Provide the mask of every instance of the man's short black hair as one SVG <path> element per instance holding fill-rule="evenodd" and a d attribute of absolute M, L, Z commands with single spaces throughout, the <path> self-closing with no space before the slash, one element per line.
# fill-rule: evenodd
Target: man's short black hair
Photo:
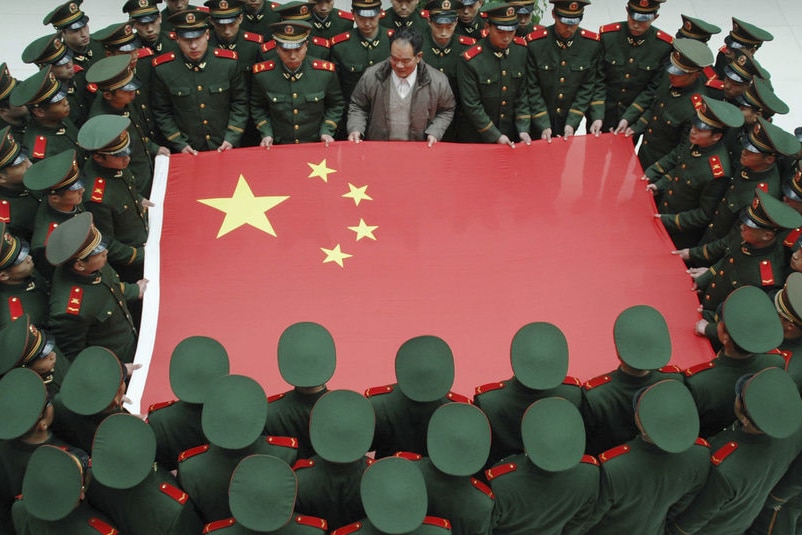
<path fill-rule="evenodd" d="M 421 34 L 413 27 L 409 27 L 405 26 L 397 30 L 390 39 L 391 44 L 396 41 L 406 41 L 412 46 L 414 54 L 417 55 L 422 51 L 422 42 L 423 40 Z"/>

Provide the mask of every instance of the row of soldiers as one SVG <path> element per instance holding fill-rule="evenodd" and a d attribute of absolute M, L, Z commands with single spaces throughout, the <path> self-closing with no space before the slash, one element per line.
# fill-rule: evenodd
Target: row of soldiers
<path fill-rule="evenodd" d="M 798 484 L 802 462 L 802 372 L 798 355 L 786 358 L 770 351 L 784 340 L 779 317 L 802 314 L 802 274 L 795 273 L 773 303 L 761 289 L 747 285 L 733 292 L 724 302 L 719 334 L 724 347 L 714 360 L 683 370 L 670 364 L 671 340 L 664 317 L 654 308 L 639 304 L 620 312 L 612 329 L 619 367 L 584 383 L 567 375 L 569 357 L 567 339 L 555 325 L 541 321 L 522 326 L 513 337 L 509 351 L 513 377 L 477 387 L 472 398 L 452 392 L 456 362 L 447 342 L 435 336 L 417 336 L 402 343 L 395 357 L 395 382 L 358 392 L 327 388 L 337 368 L 334 337 L 319 323 L 302 322 L 291 325 L 280 335 L 276 355 L 281 376 L 292 389 L 269 397 L 255 380 L 230 372 L 229 356 L 219 341 L 198 335 L 178 343 L 170 359 L 169 380 L 177 399 L 151 405 L 144 420 L 124 409 L 126 385 L 133 370 L 107 348 L 92 345 L 76 355 L 61 385 L 46 384 L 31 366 L 48 345 L 47 337 L 19 319 L 1 334 L 4 349 L 21 352 L 27 363 L 16 368 L 5 350 L 0 391 L 0 495 L 6 532 L 23 534 L 74 533 L 303 533 L 461 534 L 606 533 L 681 534 L 796 533 L 802 507 Z M 64 225 L 72 239 L 92 229 L 74 219 Z"/>

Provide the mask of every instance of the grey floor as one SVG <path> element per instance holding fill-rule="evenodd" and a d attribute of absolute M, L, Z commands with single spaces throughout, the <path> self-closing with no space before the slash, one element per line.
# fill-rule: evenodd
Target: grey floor
<path fill-rule="evenodd" d="M 720 26 L 725 31 L 711 40 L 711 47 L 717 48 L 722 44 L 724 35 L 731 27 L 732 15 L 771 31 L 775 38 L 760 49 L 756 57 L 771 74 L 775 92 L 792 108 L 788 115 L 775 117 L 775 123 L 791 132 L 802 123 L 802 0 L 667 0 L 655 25 L 673 35 L 681 23 L 680 14 L 687 14 Z M 23 64 L 20 58 L 21 52 L 28 43 L 52 30 L 42 24 L 43 16 L 62 2 L 58 0 L 0 0 L 0 62 L 7 62 L 14 77 L 24 79 L 35 72 L 32 66 Z M 94 31 L 113 23 L 125 21 L 125 17 L 121 10 L 124 0 L 85 0 L 81 7 L 90 17 L 90 28 Z M 625 0 L 594 0 L 593 4 L 587 7 L 583 27 L 593 30 L 604 24 L 625 19 Z M 336 0 L 340 9 L 350 9 L 350 3 L 346 0 Z M 545 23 L 551 23 L 551 16 L 547 13 Z"/>

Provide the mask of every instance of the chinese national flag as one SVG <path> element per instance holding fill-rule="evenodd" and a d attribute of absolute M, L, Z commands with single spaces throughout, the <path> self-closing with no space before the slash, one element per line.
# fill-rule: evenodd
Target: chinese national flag
<path fill-rule="evenodd" d="M 615 318 L 624 308 L 641 303 L 654 306 L 665 315 L 673 336 L 673 363 L 684 367 L 711 357 L 708 344 L 693 334 L 697 303 L 682 262 L 670 254 L 672 245 L 661 224 L 653 218 L 654 204 L 639 178 L 641 171 L 629 138 L 605 135 L 518 146 L 441 144 L 428 148 L 422 143 L 343 143 L 283 146 L 171 156 L 163 200 L 158 190 L 145 274 L 150 278 L 137 360 L 146 366 L 135 374 L 128 396 L 143 407 L 174 397 L 169 385 L 168 368 L 172 348 L 187 335 L 206 335 L 218 339 L 229 351 L 232 373 L 246 374 L 258 380 L 270 395 L 290 389 L 277 372 L 276 349 L 281 331 L 296 321 L 315 321 L 329 328 L 337 347 L 337 369 L 328 386 L 358 390 L 394 382 L 394 356 L 403 341 L 425 333 L 440 336 L 452 346 L 456 365 L 455 391 L 472 396 L 474 386 L 510 377 L 509 348 L 514 332 L 529 321 L 550 321 L 562 329 L 569 341 L 570 374 L 584 380 L 617 367 L 612 331 Z"/>

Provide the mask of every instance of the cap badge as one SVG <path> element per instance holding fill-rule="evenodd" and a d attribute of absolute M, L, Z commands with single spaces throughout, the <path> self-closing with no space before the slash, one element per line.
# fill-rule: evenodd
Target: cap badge
<path fill-rule="evenodd" d="M 640 0 L 639 5 L 641 7 L 645 8 L 649 7 L 649 0 Z"/>
<path fill-rule="evenodd" d="M 288 35 L 291 35 L 295 33 L 295 28 L 291 25 L 286 25 L 284 29 L 284 33 Z"/>
<path fill-rule="evenodd" d="M 753 131 L 753 135 L 757 136 L 760 132 L 761 130 L 761 126 L 759 122 L 757 122 L 754 124 Z"/>
<path fill-rule="evenodd" d="M 55 38 L 53 41 L 53 45 L 56 50 L 58 50 L 62 48 L 62 42 L 59 38 Z"/>
<path fill-rule="evenodd" d="M 188 24 L 193 24 L 196 22 L 196 18 L 194 13 L 187 13 L 185 17 L 185 22 Z"/>
<path fill-rule="evenodd" d="M 56 82 L 56 78 L 54 74 L 51 72 L 50 74 L 49 72 L 48 78 L 51 83 L 55 83 Z"/>
<path fill-rule="evenodd" d="M 752 204 L 751 206 L 753 210 L 755 210 L 759 207 L 760 203 L 759 197 L 755 196 L 752 202 Z"/>
<path fill-rule="evenodd" d="M 447 10 L 451 9 L 452 4 L 451 4 L 450 0 L 443 0 L 441 3 L 441 5 L 442 9 Z"/>
<path fill-rule="evenodd" d="M 130 25 L 126 25 L 124 29 L 125 36 L 126 35 L 131 35 L 133 32 L 132 26 Z"/>
<path fill-rule="evenodd" d="M 3 238 L 7 246 L 8 245 L 12 245 L 12 241 L 10 233 L 6 232 L 5 234 L 4 232 Z"/>
<path fill-rule="evenodd" d="M 304 5 L 302 5 L 299 9 L 299 13 L 302 15 L 304 15 L 308 14 L 309 8 L 308 10 L 308 6 Z"/>
<path fill-rule="evenodd" d="M 513 7 L 508 7 L 506 11 L 506 16 L 510 17 L 515 15 L 515 8 Z"/>
<path fill-rule="evenodd" d="M 143 8 L 148 7 L 149 3 L 149 0 L 138 0 L 138 7 Z"/>
<path fill-rule="evenodd" d="M 219 3 L 219 8 L 223 10 L 228 9 L 229 7 L 229 5 L 227 1 L 225 0 L 220 0 Z"/>
<path fill-rule="evenodd" d="M 78 10 L 78 5 L 75 3 L 70 3 L 68 7 L 70 13 L 76 13 Z"/>
<path fill-rule="evenodd" d="M 684 24 L 684 29 L 688 31 L 689 31 L 692 29 L 692 25 L 691 25 L 690 21 L 686 21 Z"/>
<path fill-rule="evenodd" d="M 569 10 L 574 11 L 578 10 L 579 8 L 579 4 L 576 2 L 571 2 L 568 7 Z"/>
<path fill-rule="evenodd" d="M 746 63 L 747 59 L 746 55 L 740 55 L 736 60 L 736 61 L 740 66 L 744 66 Z"/>

